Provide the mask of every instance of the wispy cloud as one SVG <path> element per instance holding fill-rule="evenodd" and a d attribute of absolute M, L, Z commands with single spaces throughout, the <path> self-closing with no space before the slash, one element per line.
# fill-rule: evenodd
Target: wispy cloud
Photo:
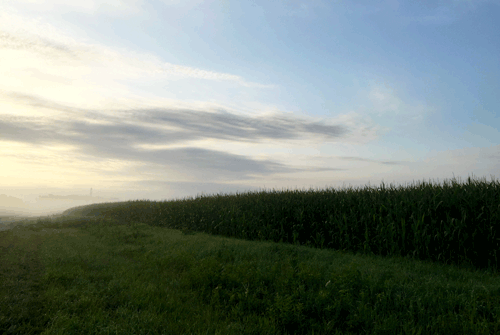
<path fill-rule="evenodd" d="M 0 14 L 0 75 L 0 90 L 24 91 L 44 96 L 56 101 L 80 103 L 95 102 L 102 106 L 102 100 L 109 99 L 115 101 L 123 97 L 137 98 L 137 92 L 134 88 L 143 85 L 148 85 L 153 89 L 174 83 L 179 87 L 197 86 L 200 93 L 213 89 L 213 83 L 231 85 L 233 90 L 238 88 L 273 89 L 276 85 L 251 82 L 238 75 L 165 62 L 157 56 L 149 53 L 113 48 L 90 41 L 78 40 L 47 23 L 19 16 L 11 12 Z M 207 88 L 200 90 L 200 85 Z M 181 86 L 177 84 L 181 80 Z"/>
<path fill-rule="evenodd" d="M 29 36 L 31 37 L 17 35 L 10 33 L 0 31 L 0 47 L 4 50 L 23 50 L 32 52 L 40 56 L 54 59 L 61 58 L 77 59 L 77 53 L 70 46 L 60 43 L 38 36 Z"/>
<path fill-rule="evenodd" d="M 81 109 L 75 110 L 68 106 L 25 95 L 11 94 L 10 98 L 37 108 L 54 109 L 64 113 L 65 117 L 34 117 L 6 115 L 0 115 L 0 127 L 3 141 L 19 142 L 35 146 L 58 145 L 67 145 L 71 147 L 83 157 L 99 157 L 175 166 L 182 170 L 217 171 L 221 175 L 244 178 L 251 174 L 265 174 L 298 170 L 267 160 L 261 161 L 249 157 L 190 146 L 193 141 L 201 142 L 208 139 L 241 143 L 269 143 L 275 140 L 289 140 L 314 137 L 325 140 L 340 138 L 349 133 L 348 127 L 341 125 L 330 125 L 277 115 L 253 117 L 237 115 L 224 111 L 201 112 L 194 110 L 155 109 L 133 110 L 120 110 L 101 114 L 95 111 Z M 144 145 L 162 145 L 164 149 L 144 149 Z"/>
<path fill-rule="evenodd" d="M 410 122 L 414 124 L 417 121 L 423 121 L 428 117 L 430 113 L 435 112 L 434 108 L 426 106 L 421 103 L 415 104 L 411 104 L 405 101 L 395 93 L 393 88 L 385 84 L 379 84 L 375 85 L 371 85 L 367 94 L 368 99 L 370 103 L 370 109 L 371 113 L 375 113 L 380 117 L 400 117 L 403 125 Z"/>
<path fill-rule="evenodd" d="M 313 121 L 277 113 L 270 113 L 252 116 L 235 114 L 221 109 L 206 111 L 166 108 L 152 108 L 102 111 L 89 109 L 77 108 L 35 97 L 8 93 L 5 97 L 35 109 L 56 110 L 59 114 L 54 113 L 50 116 L 26 116 L 0 115 L 0 128 L 2 132 L 2 139 L 8 143 L 19 143 L 41 149 L 33 151 L 21 150 L 9 152 L 10 159 L 51 166 L 48 157 L 60 167 L 86 166 L 87 173 L 95 172 L 101 176 L 110 175 L 110 180 L 129 187 L 136 187 L 152 182 L 158 185 L 183 180 L 189 183 L 198 182 L 200 188 L 208 178 L 213 184 L 222 183 L 234 183 L 274 176 L 278 180 L 287 174 L 306 172 L 317 173 L 332 171 L 349 171 L 340 162 L 355 162 L 393 166 L 412 166 L 413 163 L 402 160 L 369 159 L 352 156 L 332 156 L 296 155 L 295 160 L 286 162 L 286 158 L 279 155 L 258 157 L 255 153 L 261 147 L 269 148 L 286 146 L 291 148 L 294 142 L 309 143 L 339 142 L 348 143 L 365 142 L 378 137 L 383 129 L 372 124 L 363 124 L 361 117 L 355 113 L 341 116 L 335 121 Z M 104 161 L 117 163 L 109 168 L 102 165 Z M 224 150 L 217 149 L 216 143 L 221 143 Z M 310 164 L 296 164 L 299 160 Z M 241 149 L 230 150 L 232 145 Z M 336 164 L 326 163 L 332 159 Z"/>
<path fill-rule="evenodd" d="M 89 14 L 103 13 L 114 16 L 132 14 L 136 15 L 142 10 L 141 5 L 145 2 L 142 0 L 109 0 L 105 1 L 99 0 L 75 0 L 71 1 L 61 0 L 5 0 L 3 5 L 8 5 L 11 7 L 30 6 L 31 9 L 40 12 L 63 12 L 76 11 Z"/>
<path fill-rule="evenodd" d="M 273 88 L 273 85 L 269 85 L 247 82 L 240 76 L 206 70 L 163 62 L 155 56 L 146 54 L 141 55 L 131 52 L 117 52 L 103 46 L 75 43 L 71 44 L 35 35 L 28 35 L 22 36 L 0 31 L 0 47 L 3 53 L 8 50 L 27 51 L 31 53 L 36 57 L 42 58 L 54 62 L 50 65 L 55 66 L 62 61 L 67 65 L 94 67 L 100 71 L 108 69 L 106 75 L 112 75 L 116 79 L 121 79 L 160 74 L 165 75 L 164 79 L 181 78 L 191 78 L 208 80 L 231 81 L 249 87 Z"/>

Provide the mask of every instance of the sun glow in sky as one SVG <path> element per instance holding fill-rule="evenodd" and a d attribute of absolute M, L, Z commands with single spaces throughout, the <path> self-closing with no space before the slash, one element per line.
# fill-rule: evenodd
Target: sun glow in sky
<path fill-rule="evenodd" d="M 91 187 L 96 201 L 167 200 L 204 195 L 269 190 L 379 186 L 382 182 L 402 186 L 423 181 L 442 184 L 443 180 L 500 177 L 500 60 L 500 0 L 399 1 L 395 0 L 304 1 L 116 0 L 3 0 L 0 5 L 0 211 L 18 208 L 28 211 L 62 210 L 78 204 L 60 201 L 60 197 L 88 196 Z M 53 194 L 53 203 L 38 198 Z"/>

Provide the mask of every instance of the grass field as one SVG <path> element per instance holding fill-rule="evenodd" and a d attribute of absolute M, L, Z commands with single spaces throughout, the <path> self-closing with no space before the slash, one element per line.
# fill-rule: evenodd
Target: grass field
<path fill-rule="evenodd" d="M 474 183 L 446 187 L 422 186 L 412 189 L 345 192 L 324 191 L 265 193 L 210 197 L 164 202 L 143 201 L 85 206 L 67 211 L 65 216 L 40 219 L 35 223 L 0 232 L 0 334 L 500 334 L 500 278 L 496 261 L 496 232 L 500 231 L 500 188 L 498 184 Z M 493 250 L 480 250 L 480 245 Z"/>

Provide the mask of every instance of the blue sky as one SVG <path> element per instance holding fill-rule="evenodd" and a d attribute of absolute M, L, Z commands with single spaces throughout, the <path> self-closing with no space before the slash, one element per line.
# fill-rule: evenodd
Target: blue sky
<path fill-rule="evenodd" d="M 33 209 L 47 206 L 36 200 L 39 195 L 88 195 L 91 187 L 94 195 L 104 198 L 158 200 L 273 189 L 315 189 L 388 185 L 404 185 L 425 180 L 440 184 L 445 179 L 498 178 L 500 151 L 499 114 L 500 98 L 500 0 L 384 1 L 247 1 L 159 0 L 155 1 L 3 0 L 0 11 L 0 194 L 21 199 Z"/>

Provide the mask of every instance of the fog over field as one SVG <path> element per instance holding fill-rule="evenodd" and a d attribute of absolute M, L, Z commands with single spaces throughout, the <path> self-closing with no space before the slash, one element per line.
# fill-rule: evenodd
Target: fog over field
<path fill-rule="evenodd" d="M 203 195 L 240 193 L 263 190 L 344 188 L 386 185 L 405 186 L 422 181 L 442 184 L 445 179 L 498 178 L 500 169 L 500 61 L 500 0 L 461 0 L 426 1 L 392 0 L 291 1 L 121 0 L 108 1 L 2 0 L 0 4 L 0 217 L 50 215 L 71 207 L 94 203 L 143 199 L 168 200 Z"/>

